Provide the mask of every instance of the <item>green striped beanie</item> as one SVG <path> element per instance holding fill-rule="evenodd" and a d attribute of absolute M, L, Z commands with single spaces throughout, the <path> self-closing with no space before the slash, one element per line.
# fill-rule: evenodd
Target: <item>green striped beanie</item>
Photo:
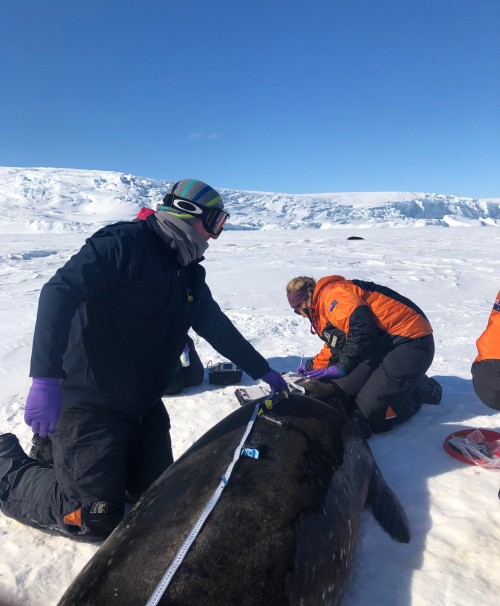
<path fill-rule="evenodd" d="M 173 194 L 201 205 L 212 208 L 223 209 L 224 205 L 220 194 L 210 186 L 203 182 L 195 179 L 185 179 L 175 183 L 169 193 Z M 187 213 L 183 213 L 177 209 L 164 206 L 160 206 L 161 209 L 183 220 L 188 223 L 192 223 L 200 218 Z"/>

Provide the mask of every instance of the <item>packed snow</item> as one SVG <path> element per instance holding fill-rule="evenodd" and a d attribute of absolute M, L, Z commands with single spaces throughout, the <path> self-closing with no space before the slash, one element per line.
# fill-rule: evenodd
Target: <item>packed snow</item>
<path fill-rule="evenodd" d="M 290 312 L 284 291 L 287 280 L 298 275 L 322 276 L 333 274 L 379 282 L 410 298 L 425 311 L 435 331 L 436 355 L 429 373 L 442 383 L 444 394 L 440 406 L 425 405 L 417 416 L 388 434 L 372 437 L 369 443 L 386 479 L 401 500 L 412 526 L 412 541 L 407 545 L 395 543 L 378 525 L 368 508 L 364 513 L 353 570 L 343 603 L 347 606 L 413 606 L 474 604 L 496 606 L 500 592 L 500 525 L 500 472 L 458 462 L 443 451 L 443 440 L 456 429 L 478 427 L 500 430 L 500 415 L 482 404 L 472 390 L 470 366 L 476 354 L 475 341 L 485 327 L 500 283 L 499 235 L 500 199 L 480 200 L 448 194 L 402 192 L 295 194 L 227 190 L 212 182 L 221 192 L 231 215 L 229 227 L 217 241 L 212 241 L 206 255 L 207 280 L 217 301 L 242 332 L 278 371 L 295 370 L 302 356 L 310 357 L 320 350 L 321 342 L 309 332 L 308 322 Z M 40 288 L 82 244 L 87 236 L 105 223 L 134 218 L 141 206 L 155 207 L 171 182 L 109 172 L 36 168 L 0 168 L 0 433 L 14 432 L 28 451 L 32 432 L 23 422 L 23 408 L 30 384 L 28 376 L 32 337 Z M 26 527 L 0 514 L 0 605 L 55 605 L 70 583 L 98 548 Z M 205 382 L 164 401 L 171 416 L 174 457 L 178 457 L 199 437 L 238 406 L 233 386 L 218 388 Z M 192 334 L 204 364 L 223 360 L 208 344 Z M 244 374 L 243 385 L 256 384 Z M 364 240 L 348 240 L 353 234 Z"/>

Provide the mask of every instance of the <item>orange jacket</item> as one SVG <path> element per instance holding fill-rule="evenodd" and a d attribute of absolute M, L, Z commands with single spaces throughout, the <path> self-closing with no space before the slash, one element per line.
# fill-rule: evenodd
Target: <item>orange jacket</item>
<path fill-rule="evenodd" d="M 500 291 L 499 291 L 491 312 L 487 326 L 485 330 L 477 340 L 476 342 L 478 354 L 474 362 L 479 362 L 485 359 L 500 359 Z"/>
<path fill-rule="evenodd" d="M 313 327 L 325 344 L 321 352 L 313 358 L 313 368 L 323 368 L 334 362 L 348 374 L 359 363 L 384 347 L 388 349 L 398 343 L 432 334 L 432 328 L 424 313 L 410 300 L 389 288 L 370 282 L 358 280 L 347 280 L 341 276 L 327 276 L 318 281 L 314 290 L 311 313 Z M 338 360 L 333 360 L 332 354 L 338 356 Z"/>

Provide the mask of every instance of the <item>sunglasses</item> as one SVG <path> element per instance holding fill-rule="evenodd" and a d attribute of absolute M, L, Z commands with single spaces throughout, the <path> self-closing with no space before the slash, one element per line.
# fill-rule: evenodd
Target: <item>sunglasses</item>
<path fill-rule="evenodd" d="M 218 208 L 211 208 L 172 194 L 167 194 L 163 200 L 163 205 L 158 205 L 157 210 L 165 210 L 170 208 L 175 209 L 181 212 L 197 218 L 201 220 L 204 227 L 210 234 L 216 237 L 220 235 L 230 214 L 223 210 Z"/>
<path fill-rule="evenodd" d="M 295 308 L 294 309 L 294 313 L 302 316 L 302 311 L 309 319 L 310 317 L 310 308 L 305 305 L 305 301 L 303 301 L 300 305 Z"/>

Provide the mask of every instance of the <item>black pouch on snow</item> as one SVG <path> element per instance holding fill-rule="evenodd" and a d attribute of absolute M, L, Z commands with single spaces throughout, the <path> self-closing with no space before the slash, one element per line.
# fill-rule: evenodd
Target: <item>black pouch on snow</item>
<path fill-rule="evenodd" d="M 208 372 L 209 383 L 217 385 L 230 385 L 240 383 L 242 378 L 242 370 L 234 364 L 230 363 L 218 363 L 213 366 L 209 367 L 209 374 Z"/>

